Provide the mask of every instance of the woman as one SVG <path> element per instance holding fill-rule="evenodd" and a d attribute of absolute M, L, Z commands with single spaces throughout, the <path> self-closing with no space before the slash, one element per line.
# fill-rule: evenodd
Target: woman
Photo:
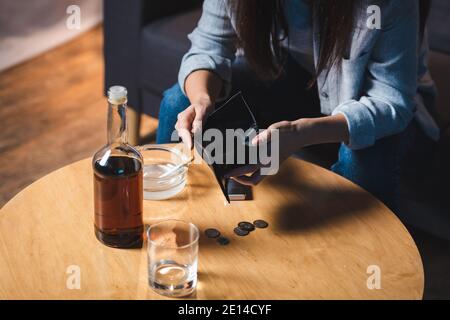
<path fill-rule="evenodd" d="M 256 111 L 259 121 L 269 126 L 253 140 L 255 144 L 267 141 L 275 128 L 280 130 L 280 160 L 287 158 L 304 146 L 341 142 L 338 161 L 332 167 L 333 171 L 351 180 L 378 197 L 391 207 L 395 207 L 395 193 L 398 183 L 400 164 L 410 141 L 408 136 L 416 110 L 421 110 L 419 121 L 431 136 L 436 134 L 431 130 L 423 100 L 418 97 L 432 97 L 433 85 L 429 77 L 425 61 L 427 51 L 426 38 L 423 34 L 428 6 L 426 1 L 364 0 L 204 0 L 202 16 L 197 27 L 189 37 L 193 46 L 183 59 L 179 74 L 179 83 L 165 92 L 161 107 L 157 141 L 161 143 L 169 142 L 174 127 L 186 145 L 192 146 L 191 133 L 196 131 L 217 103 L 228 97 L 233 87 L 242 90 Z M 230 174 L 235 180 L 244 184 L 255 185 L 263 179 L 257 167 L 251 166 Z M 245 76 L 240 67 L 242 60 L 249 66 L 256 78 Z"/>

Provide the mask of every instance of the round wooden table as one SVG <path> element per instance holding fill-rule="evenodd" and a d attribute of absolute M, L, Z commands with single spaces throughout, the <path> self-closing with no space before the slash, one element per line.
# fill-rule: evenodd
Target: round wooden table
<path fill-rule="evenodd" d="M 424 275 L 420 256 L 413 240 L 404 226 L 383 204 L 354 184 L 322 168 L 297 159 L 289 159 L 283 165 L 278 175 L 267 178 L 253 190 L 254 200 L 225 205 L 223 196 L 212 174 L 206 164 L 191 165 L 189 171 L 187 188 L 175 198 L 164 201 L 144 201 L 145 224 L 151 224 L 162 219 L 181 219 L 194 222 L 201 231 L 199 261 L 199 283 L 195 294 L 190 298 L 210 299 L 422 299 L 424 285 Z M 147 284 L 147 262 L 146 249 L 125 250 L 109 248 L 99 243 L 94 236 L 93 217 L 93 182 L 90 158 L 55 171 L 24 189 L 0 210 L 0 299 L 157 299 L 164 298 L 154 293 Z M 233 229 L 239 221 L 252 221 L 263 218 L 271 225 L 266 229 L 258 229 L 245 238 L 234 235 Z M 232 241 L 228 246 L 221 246 L 215 241 L 205 237 L 202 232 L 209 227 L 217 228 Z"/>

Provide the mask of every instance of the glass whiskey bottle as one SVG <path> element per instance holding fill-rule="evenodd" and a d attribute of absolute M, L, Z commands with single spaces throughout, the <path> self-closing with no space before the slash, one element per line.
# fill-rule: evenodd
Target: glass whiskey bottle
<path fill-rule="evenodd" d="M 127 121 L 126 117 L 127 103 L 127 89 L 120 86 L 114 86 L 108 89 L 107 144 L 95 153 L 92 162 L 94 177 L 94 186 L 95 234 L 98 240 L 108 246 L 118 248 L 142 248 L 143 238 L 143 159 L 140 153 L 127 143 Z"/>

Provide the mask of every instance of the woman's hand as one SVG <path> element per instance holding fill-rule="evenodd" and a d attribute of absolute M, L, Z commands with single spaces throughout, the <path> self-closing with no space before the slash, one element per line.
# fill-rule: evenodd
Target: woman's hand
<path fill-rule="evenodd" d="M 189 107 L 179 114 L 175 128 L 186 147 L 189 149 L 193 148 L 192 134 L 201 128 L 203 122 L 212 110 L 216 99 L 218 97 L 222 87 L 222 80 L 215 74 L 207 70 L 198 70 L 191 73 L 187 78 L 185 82 L 185 89 L 187 96 L 191 103 Z"/>
<path fill-rule="evenodd" d="M 273 139 L 275 130 L 278 130 L 278 140 L 271 143 L 279 143 L 279 165 L 294 153 L 298 151 L 303 147 L 316 144 L 342 142 L 347 143 L 349 138 L 349 133 L 347 121 L 341 113 L 335 115 L 318 118 L 304 119 L 300 119 L 292 122 L 288 121 L 284 121 L 273 124 L 266 130 L 257 135 L 252 141 L 252 145 L 262 145 L 269 142 Z M 265 176 L 261 174 L 262 163 L 255 165 L 251 165 L 238 168 L 228 173 L 227 176 L 244 185 L 256 185 L 263 180 Z"/>
<path fill-rule="evenodd" d="M 201 129 L 202 124 L 211 110 L 212 110 L 213 104 L 208 98 L 203 98 L 193 102 L 190 106 L 182 112 L 178 114 L 177 121 L 175 128 L 177 131 L 179 136 L 188 149 L 189 150 L 193 148 L 192 136 L 196 131 Z"/>
<path fill-rule="evenodd" d="M 279 143 L 279 165 L 290 156 L 304 146 L 308 144 L 308 137 L 309 123 L 308 119 L 301 119 L 296 121 L 284 121 L 272 124 L 270 127 L 259 134 L 251 141 L 252 145 L 263 145 L 269 143 Z M 261 174 L 261 168 L 271 164 L 257 164 L 255 165 L 250 165 L 238 168 L 228 173 L 227 176 L 240 183 L 246 185 L 256 185 L 263 180 L 265 176 Z M 275 138 L 279 141 L 271 141 Z M 278 134 L 274 133 L 278 130 Z"/>

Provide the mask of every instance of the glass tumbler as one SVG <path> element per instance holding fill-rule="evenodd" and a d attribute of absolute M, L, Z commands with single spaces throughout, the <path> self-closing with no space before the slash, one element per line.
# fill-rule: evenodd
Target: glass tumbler
<path fill-rule="evenodd" d="M 181 297 L 189 295 L 195 290 L 197 282 L 198 246 L 199 233 L 198 229 L 194 224 L 178 220 L 166 220 L 150 226 L 147 232 L 148 246 L 148 268 L 149 286 L 156 292 L 164 296 L 177 297 Z"/>

